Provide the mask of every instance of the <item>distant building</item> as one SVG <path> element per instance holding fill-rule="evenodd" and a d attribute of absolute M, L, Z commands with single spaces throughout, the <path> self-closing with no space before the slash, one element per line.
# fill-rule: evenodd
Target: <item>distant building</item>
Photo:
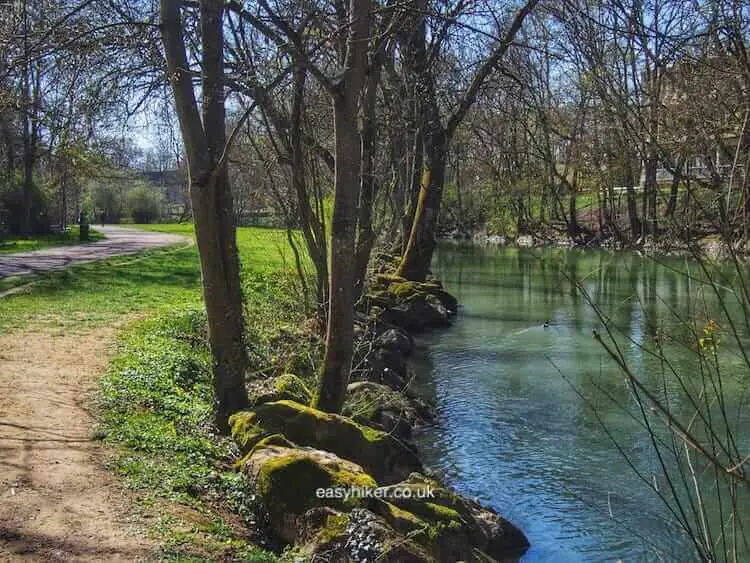
<path fill-rule="evenodd" d="M 179 219 L 185 216 L 189 211 L 189 198 L 187 180 L 187 175 L 183 169 L 172 169 L 168 170 L 148 170 L 139 172 L 139 176 L 150 185 L 159 190 L 163 197 L 165 208 L 164 212 L 167 217 L 171 219 Z"/>
<path fill-rule="evenodd" d="M 657 172 L 657 182 L 672 182 L 676 171 L 681 170 L 681 177 L 718 185 L 728 181 L 734 164 L 738 158 L 747 158 L 739 150 L 743 137 L 748 135 L 748 118 L 750 94 L 743 79 L 743 71 L 735 59 L 725 54 L 713 54 L 708 56 L 685 58 L 666 69 L 661 82 L 660 102 L 662 115 L 658 137 L 660 146 L 671 154 L 668 158 L 664 158 Z"/>

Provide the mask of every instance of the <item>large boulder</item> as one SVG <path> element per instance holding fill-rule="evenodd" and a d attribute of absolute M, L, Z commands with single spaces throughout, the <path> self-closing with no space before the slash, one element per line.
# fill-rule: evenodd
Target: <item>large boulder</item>
<path fill-rule="evenodd" d="M 299 527 L 298 542 L 303 544 L 302 551 L 310 560 L 325 553 L 327 561 L 408 561 L 431 562 L 456 561 L 478 562 L 505 561 L 519 557 L 528 546 L 525 537 L 509 524 L 487 509 L 473 507 L 471 502 L 457 496 L 438 485 L 431 488 L 432 498 L 424 497 L 397 498 L 391 494 L 397 489 L 412 493 L 419 476 L 414 476 L 409 482 L 378 489 L 380 495 L 356 506 L 348 512 L 339 508 L 323 507 L 313 508 L 297 521 Z"/>
<path fill-rule="evenodd" d="M 271 528 L 284 541 L 295 546 L 310 560 L 325 555 L 327 561 L 364 561 L 413 562 L 462 561 L 485 562 L 519 556 L 529 546 L 525 536 L 511 524 L 487 508 L 453 493 L 438 483 L 418 474 L 413 474 L 401 483 L 379 488 L 373 478 L 359 465 L 326 451 L 294 445 L 281 435 L 273 435 L 258 442 L 241 462 L 242 469 L 255 485 L 258 496 L 266 510 Z"/>
<path fill-rule="evenodd" d="M 358 422 L 372 426 L 377 426 L 403 440 L 411 439 L 413 428 L 420 426 L 434 418 L 434 412 L 425 402 L 419 399 L 394 390 L 384 385 L 367 381 L 359 381 L 349 384 L 347 391 L 347 400 L 342 411 L 343 414 Z"/>
<path fill-rule="evenodd" d="M 458 307 L 458 302 L 456 298 L 444 290 L 440 281 L 419 282 L 407 281 L 395 281 L 388 284 L 387 291 L 398 300 L 402 302 L 422 293 L 431 295 L 435 297 L 447 311 L 451 315 L 456 314 Z"/>
<path fill-rule="evenodd" d="M 430 328 L 450 325 L 450 318 L 457 312 L 458 304 L 457 299 L 444 290 L 439 282 L 434 281 L 424 282 L 409 281 L 393 275 L 380 274 L 373 279 L 367 301 L 371 310 L 377 310 L 381 321 L 411 332 L 420 332 Z"/>
<path fill-rule="evenodd" d="M 243 452 L 248 452 L 262 439 L 273 434 L 283 434 L 287 439 L 296 444 L 325 450 L 361 465 L 380 483 L 394 483 L 404 479 L 413 471 L 421 471 L 422 467 L 413 446 L 387 433 L 357 423 L 346 417 L 323 412 L 294 402 L 285 400 L 260 405 L 251 410 L 236 413 L 230 419 L 232 436 Z"/>
<path fill-rule="evenodd" d="M 385 309 L 381 315 L 383 320 L 411 332 L 423 332 L 429 328 L 450 326 L 450 314 L 437 297 L 426 293 L 417 293 L 396 305 Z"/>
<path fill-rule="evenodd" d="M 271 379 L 261 379 L 252 381 L 248 386 L 248 393 L 251 406 L 282 400 L 291 400 L 306 405 L 312 401 L 312 393 L 301 378 L 293 374 L 288 373 Z"/>
<path fill-rule="evenodd" d="M 243 470 L 255 485 L 257 493 L 268 514 L 272 528 L 282 540 L 294 544 L 298 539 L 298 518 L 311 509 L 320 506 L 329 506 L 341 509 L 350 509 L 360 503 L 362 498 L 352 495 L 347 498 L 330 494 L 321 496 L 320 491 L 331 491 L 353 488 L 371 489 L 377 486 L 373 478 L 358 465 L 329 452 L 308 448 L 291 447 L 288 443 L 280 445 L 277 439 L 261 441 L 241 462 Z"/>
<path fill-rule="evenodd" d="M 440 560 L 461 560 L 472 559 L 471 554 L 477 550 L 495 559 L 501 559 L 521 554 L 529 547 L 529 543 L 523 532 L 492 510 L 476 502 L 454 493 L 437 482 L 418 474 L 413 474 L 406 481 L 383 488 L 385 494 L 391 504 L 423 521 L 440 525 L 428 532 L 431 540 L 425 544 L 438 551 Z"/>
<path fill-rule="evenodd" d="M 354 561 L 375 561 L 387 563 L 419 563 L 436 561 L 424 548 L 391 526 L 384 518 L 365 508 L 359 507 L 345 513 L 327 507 L 310 509 L 298 522 L 303 535 L 300 550 L 308 561 L 322 560 L 331 563 L 348 563 Z"/>

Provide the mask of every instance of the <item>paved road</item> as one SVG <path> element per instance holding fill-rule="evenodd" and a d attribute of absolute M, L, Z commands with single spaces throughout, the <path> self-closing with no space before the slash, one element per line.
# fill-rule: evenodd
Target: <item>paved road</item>
<path fill-rule="evenodd" d="M 73 264 L 140 252 L 146 250 L 174 244 L 189 242 L 189 238 L 179 235 L 151 232 L 112 226 L 91 226 L 108 238 L 85 244 L 55 247 L 29 252 L 0 255 L 0 278 L 17 275 L 38 274 L 65 268 Z"/>

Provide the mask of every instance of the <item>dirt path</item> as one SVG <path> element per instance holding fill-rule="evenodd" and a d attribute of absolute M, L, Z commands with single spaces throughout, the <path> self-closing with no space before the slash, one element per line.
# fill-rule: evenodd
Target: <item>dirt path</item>
<path fill-rule="evenodd" d="M 88 410 L 91 390 L 107 364 L 109 348 L 115 337 L 116 328 L 100 329 L 89 333 L 55 333 L 53 329 L 6 334 L 0 337 L 0 561 L 32 560 L 37 561 L 130 561 L 146 559 L 153 548 L 133 519 L 132 502 L 115 478 L 103 465 L 104 455 L 103 446 L 92 438 L 94 422 Z"/>
<path fill-rule="evenodd" d="M 29 252 L 0 255 L 0 277 L 43 273 L 64 268 L 76 263 L 86 262 L 121 255 L 131 254 L 154 248 L 191 241 L 189 238 L 179 235 L 144 231 L 112 226 L 94 226 L 94 228 L 106 236 L 106 239 L 85 244 L 55 247 Z"/>

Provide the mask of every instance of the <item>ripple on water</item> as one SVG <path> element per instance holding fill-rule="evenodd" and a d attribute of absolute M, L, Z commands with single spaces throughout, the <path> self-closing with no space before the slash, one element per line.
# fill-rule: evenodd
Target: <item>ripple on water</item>
<path fill-rule="evenodd" d="M 610 561 L 620 558 L 629 561 L 691 561 L 695 554 L 662 504 L 626 465 L 598 421 L 570 384 L 592 395 L 601 387 L 626 403 L 631 399 L 619 373 L 609 368 L 601 349 L 593 342 L 591 331 L 600 326 L 596 315 L 548 270 L 537 270 L 536 262 L 519 260 L 516 254 L 473 257 L 452 249 L 448 267 L 437 264 L 436 272 L 463 305 L 454 328 L 420 338 L 416 362 L 419 380 L 436 403 L 440 424 L 424 430 L 417 439 L 426 461 L 460 492 L 490 505 L 521 527 L 533 543 L 525 561 Z M 616 431 L 620 446 L 632 456 L 637 466 L 649 477 L 659 471 L 647 435 L 622 412 L 612 407 L 600 410 L 600 417 Z M 634 337 L 643 338 L 645 317 L 633 309 L 634 303 L 627 300 L 634 283 L 612 267 L 604 272 L 612 277 L 599 297 Z M 585 275 L 591 268 L 581 262 L 579 273 Z M 645 358 L 635 357 L 635 365 L 645 366 Z M 589 284 L 588 290 L 597 293 L 597 284 Z M 542 327 L 543 320 L 550 319 L 550 328 Z"/>

